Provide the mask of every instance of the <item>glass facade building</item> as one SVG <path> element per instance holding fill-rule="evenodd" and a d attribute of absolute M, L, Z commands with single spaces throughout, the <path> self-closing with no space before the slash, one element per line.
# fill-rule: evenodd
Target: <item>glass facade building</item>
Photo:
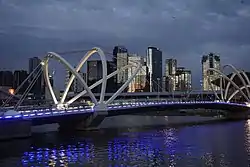
<path fill-rule="evenodd" d="M 209 53 L 208 55 L 204 55 L 202 58 L 202 79 L 202 87 L 204 91 L 208 91 L 212 89 L 211 88 L 209 85 L 208 80 L 208 78 L 209 76 L 211 81 L 218 79 L 220 76 L 219 74 L 213 71 L 207 72 L 209 68 L 214 68 L 218 70 L 220 70 L 220 65 L 221 67 L 220 60 L 220 56 L 216 55 L 213 53 Z M 213 89 L 216 90 L 220 90 L 220 87 L 213 85 Z"/>
<path fill-rule="evenodd" d="M 149 91 L 152 92 L 162 91 L 162 77 L 163 79 L 162 70 L 162 52 L 159 48 L 153 47 L 148 47 L 147 52 L 147 65 L 149 73 Z"/>
<path fill-rule="evenodd" d="M 175 76 L 177 68 L 177 60 L 175 59 L 166 59 L 165 62 L 165 77 L 164 81 L 166 82 L 163 82 L 165 86 L 165 89 L 163 90 L 170 91 L 174 91 L 175 89 Z"/>
<path fill-rule="evenodd" d="M 142 65 L 142 69 L 137 73 L 135 77 L 129 85 L 128 92 L 143 92 L 145 89 L 147 81 L 147 67 L 144 58 L 139 56 L 135 54 L 131 55 L 130 54 L 128 60 L 128 64 L 133 65 L 134 66 L 128 69 L 128 78 L 132 76 L 135 71 L 137 67 L 137 63 L 143 64 Z"/>
<path fill-rule="evenodd" d="M 176 91 L 188 91 L 192 89 L 192 78 L 191 71 L 186 69 L 183 67 L 178 67 L 176 71 L 175 78 L 175 85 Z"/>

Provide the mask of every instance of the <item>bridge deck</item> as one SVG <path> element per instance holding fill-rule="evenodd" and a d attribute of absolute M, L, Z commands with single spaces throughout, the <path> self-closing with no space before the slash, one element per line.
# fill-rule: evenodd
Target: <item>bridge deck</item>
<path fill-rule="evenodd" d="M 224 110 L 230 112 L 240 112 L 244 111 L 249 110 L 249 107 L 245 104 L 230 103 L 220 102 L 207 101 L 199 102 L 167 102 L 162 101 L 160 102 L 142 102 L 126 103 L 121 105 L 117 104 L 112 105 L 108 107 L 108 116 L 124 115 L 131 114 L 135 114 L 148 113 L 152 111 L 154 112 L 157 110 L 165 110 L 170 111 L 168 110 L 187 109 L 198 109 L 200 108 L 207 109 Z M 40 122 L 42 120 L 46 122 L 46 120 L 53 120 L 55 121 L 60 118 L 64 117 L 64 119 L 71 117 L 77 117 L 80 115 L 82 116 L 91 114 L 91 113 L 95 112 L 95 108 L 80 106 L 78 107 L 71 107 L 65 110 L 57 110 L 56 108 L 46 109 L 42 109 L 36 110 L 38 109 L 22 111 L 14 115 L 5 115 L 0 117 L 0 121 L 7 120 L 35 120 Z M 169 113 L 165 112 L 167 116 L 167 114 Z"/>

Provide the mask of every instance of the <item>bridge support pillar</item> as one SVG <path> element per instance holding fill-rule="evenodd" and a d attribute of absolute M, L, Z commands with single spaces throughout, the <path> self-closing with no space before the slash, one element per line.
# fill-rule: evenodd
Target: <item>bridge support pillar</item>
<path fill-rule="evenodd" d="M 99 104 L 93 107 L 93 112 L 88 115 L 89 116 L 73 118 L 66 121 L 61 122 L 60 125 L 60 130 L 64 131 L 81 130 L 93 130 L 98 129 L 98 127 L 102 122 L 108 114 L 107 107 L 107 105 L 105 104 Z"/>
<path fill-rule="evenodd" d="M 84 127 L 83 125 L 84 130 L 89 130 L 98 129 L 98 127 L 102 122 L 108 114 L 107 109 L 108 111 L 107 105 L 103 103 L 101 103 L 93 107 L 94 112 L 84 121 Z"/>

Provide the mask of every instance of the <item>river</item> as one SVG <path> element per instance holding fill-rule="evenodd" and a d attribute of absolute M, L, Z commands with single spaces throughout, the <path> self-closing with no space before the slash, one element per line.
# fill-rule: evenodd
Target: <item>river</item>
<path fill-rule="evenodd" d="M 64 134 L 56 132 L 34 134 L 31 138 L 0 142 L 0 167 L 12 167 L 21 166 L 25 167 L 32 166 L 70 166 L 74 167 L 87 166 L 101 167 L 136 166 L 140 166 L 145 167 L 149 166 L 156 167 L 161 166 L 165 167 L 169 166 L 173 167 L 176 166 L 181 167 L 185 166 L 196 167 L 206 166 L 237 167 L 247 167 L 249 163 L 250 147 L 250 120 L 245 121 L 227 122 L 221 122 L 196 125 L 198 124 L 191 125 L 142 127 L 138 128 L 134 127 L 105 129 L 91 132 L 81 132 L 69 134 Z"/>

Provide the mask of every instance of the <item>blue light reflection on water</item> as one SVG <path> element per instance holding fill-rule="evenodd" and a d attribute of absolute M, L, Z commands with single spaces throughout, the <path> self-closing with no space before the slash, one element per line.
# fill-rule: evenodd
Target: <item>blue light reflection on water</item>
<path fill-rule="evenodd" d="M 53 166 L 53 164 L 57 166 L 81 166 L 86 165 L 113 166 L 245 166 L 248 162 L 250 144 L 250 124 L 248 120 L 247 123 L 239 122 L 227 124 L 211 125 L 161 129 L 121 133 L 117 135 L 109 137 L 105 137 L 106 133 L 99 136 L 84 138 L 77 138 L 64 142 L 58 142 L 51 146 L 38 146 L 35 142 L 29 151 L 23 153 L 21 159 L 21 164 L 17 165 L 26 167 L 31 166 Z"/>
<path fill-rule="evenodd" d="M 33 150 L 28 152 L 25 152 L 23 156 L 22 157 L 22 165 L 27 167 L 30 166 L 39 164 L 46 165 L 58 164 L 63 165 L 61 164 L 67 165 L 68 163 L 73 164 L 78 164 L 84 162 L 91 163 L 92 160 L 94 155 L 93 154 L 93 144 L 89 143 L 88 143 L 83 146 L 82 144 L 76 145 L 69 145 L 61 146 L 58 148 L 50 148 L 52 149 L 46 148 L 43 149 L 39 148 L 33 148 Z"/>
<path fill-rule="evenodd" d="M 112 165 L 122 165 L 120 164 L 134 165 L 142 163 L 145 164 L 145 163 L 157 165 L 164 164 L 164 152 L 170 154 L 174 154 L 173 147 L 167 147 L 174 144 L 171 140 L 165 141 L 161 136 L 162 132 L 158 134 L 154 134 L 148 133 L 138 133 L 135 139 L 125 135 L 118 137 L 112 139 L 107 142 L 107 148 L 96 150 L 92 142 L 83 143 L 79 142 L 74 145 L 62 145 L 57 148 L 37 148 L 33 147 L 29 152 L 25 152 L 22 157 L 22 166 L 30 166 L 38 164 L 48 165 L 55 164 L 94 164 L 99 163 L 100 159 L 100 154 L 103 159 L 108 159 Z M 161 143 L 167 142 L 165 149 Z M 168 134 L 173 136 L 169 138 L 176 138 L 170 133 Z"/>

